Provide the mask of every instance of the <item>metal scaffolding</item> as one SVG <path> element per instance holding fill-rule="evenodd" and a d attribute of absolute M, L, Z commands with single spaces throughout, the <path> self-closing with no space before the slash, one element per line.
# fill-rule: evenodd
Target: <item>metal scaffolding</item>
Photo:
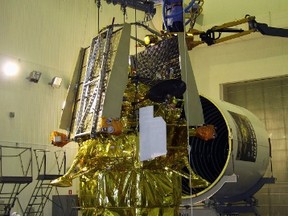
<path fill-rule="evenodd" d="M 1 145 L 0 148 L 0 215 L 9 216 L 11 210 L 17 202 L 21 209 L 22 209 L 21 205 L 18 199 L 18 195 L 32 182 L 32 152 L 31 148 L 4 146 Z M 13 168 L 10 166 L 13 165 Z"/>
<path fill-rule="evenodd" d="M 32 215 L 35 216 L 42 216 L 43 214 L 44 208 L 48 200 L 52 200 L 49 197 L 53 188 L 53 187 L 50 183 L 50 181 L 59 177 L 63 175 L 66 171 L 66 151 L 59 151 L 51 152 L 46 150 L 38 149 L 34 149 L 34 153 L 36 161 L 38 175 L 37 178 L 37 182 L 34 188 L 29 201 L 26 208 L 24 212 L 24 216 Z M 56 173 L 52 174 L 47 172 L 49 160 L 47 158 L 48 154 L 52 154 L 50 153 L 54 153 L 54 157 L 56 162 L 57 168 Z"/>

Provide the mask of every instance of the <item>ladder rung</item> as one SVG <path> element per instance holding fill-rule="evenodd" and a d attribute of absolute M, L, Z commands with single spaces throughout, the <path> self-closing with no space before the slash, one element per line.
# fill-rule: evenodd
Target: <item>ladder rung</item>
<path fill-rule="evenodd" d="M 45 186 L 42 185 L 34 188 L 36 189 L 40 189 L 49 188 L 48 185 L 43 185 Z"/>
<path fill-rule="evenodd" d="M 29 211 L 24 213 L 29 213 L 29 214 L 32 213 L 39 213 L 36 211 Z M 24 215 L 25 215 L 26 214 L 24 214 Z"/>
<path fill-rule="evenodd" d="M 37 189 L 46 189 L 51 187 L 48 185 L 41 185 L 43 186 L 35 187 Z"/>
<path fill-rule="evenodd" d="M 99 80 L 98 77 L 98 75 L 96 78 L 83 84 L 83 86 L 86 86 L 84 87 L 91 85 L 95 83 Z"/>
<path fill-rule="evenodd" d="M 45 197 L 46 197 L 46 194 L 34 194 L 36 195 L 32 195 L 31 197 L 39 198 L 42 197 L 40 198 Z"/>
<path fill-rule="evenodd" d="M 1 195 L 4 194 L 10 194 L 8 195 L 14 194 L 18 194 L 14 192 L 14 193 L 9 192 L 11 193 L 7 192 L 4 192 L 6 193 L 1 193 Z"/>
<path fill-rule="evenodd" d="M 29 204 L 27 206 L 31 207 L 35 204 Z"/>
<path fill-rule="evenodd" d="M 38 205 L 43 205 L 43 203 L 34 203 L 29 205 L 30 206 L 34 206 L 35 205 L 40 206 Z"/>

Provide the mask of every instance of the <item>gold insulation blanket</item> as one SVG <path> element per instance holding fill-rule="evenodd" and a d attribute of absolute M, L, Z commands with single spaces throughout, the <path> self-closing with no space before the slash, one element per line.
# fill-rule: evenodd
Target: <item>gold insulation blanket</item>
<path fill-rule="evenodd" d="M 107 143 L 111 148 L 97 148 L 104 151 L 96 153 L 98 156 L 98 164 L 89 171 L 80 177 L 80 204 L 83 208 L 83 215 L 174 215 L 175 207 L 179 206 L 181 197 L 181 180 L 180 176 L 169 170 L 165 170 L 165 166 L 156 164 L 152 165 L 150 164 L 146 167 L 142 165 L 137 161 L 135 153 L 138 137 L 134 134 L 123 136 L 114 142 L 118 146 L 111 149 L 112 144 Z M 82 144 L 98 146 L 105 143 L 100 143 L 95 140 L 89 140 Z M 127 145 L 132 148 L 120 154 Z M 113 155 L 120 155 L 120 157 L 116 157 Z"/>
<path fill-rule="evenodd" d="M 130 82 L 123 98 L 122 115 L 120 120 L 123 125 L 123 131 L 120 135 L 100 134 L 94 139 L 89 139 L 80 143 L 80 149 L 71 167 L 65 175 L 53 183 L 59 186 L 70 186 L 72 179 L 80 176 L 80 184 L 79 203 L 82 210 L 82 215 L 87 216 L 97 215 L 142 216 L 153 216 L 178 215 L 178 209 L 181 203 L 182 182 L 182 178 L 188 178 L 192 176 L 191 187 L 198 187 L 207 186 L 208 182 L 195 175 L 189 166 L 187 148 L 187 132 L 186 121 L 180 118 L 182 107 L 175 108 L 175 100 L 171 100 L 171 104 L 162 104 L 154 103 L 144 97 L 149 87 L 140 83 L 136 85 Z M 148 105 L 154 105 L 155 116 L 162 116 L 167 124 L 167 155 L 158 157 L 152 160 L 140 162 L 138 158 L 139 141 L 137 115 L 139 108 Z M 181 171 L 186 166 L 190 172 L 190 176 Z"/>

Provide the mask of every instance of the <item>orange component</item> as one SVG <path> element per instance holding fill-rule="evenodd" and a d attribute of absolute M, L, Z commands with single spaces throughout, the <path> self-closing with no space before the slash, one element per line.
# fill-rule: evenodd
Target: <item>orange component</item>
<path fill-rule="evenodd" d="M 50 136 L 51 144 L 55 146 L 62 147 L 68 143 L 70 142 L 70 141 L 67 136 L 66 134 L 58 132 L 59 131 L 53 131 Z"/>
<path fill-rule="evenodd" d="M 206 141 L 210 140 L 215 138 L 216 133 L 215 131 L 215 127 L 212 125 L 207 125 L 203 126 L 196 128 L 196 132 L 195 136 Z"/>
<path fill-rule="evenodd" d="M 121 124 L 120 120 L 111 118 L 102 117 L 100 122 L 99 131 L 99 132 L 106 133 L 114 135 L 120 135 L 122 133 L 123 127 L 122 122 Z"/>

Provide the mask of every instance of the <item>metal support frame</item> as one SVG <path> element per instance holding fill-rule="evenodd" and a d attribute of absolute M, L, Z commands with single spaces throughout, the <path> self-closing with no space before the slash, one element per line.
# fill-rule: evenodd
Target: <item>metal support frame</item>
<path fill-rule="evenodd" d="M 32 214 L 35 216 L 42 216 L 43 214 L 44 208 L 48 200 L 50 200 L 49 196 L 53 188 L 53 187 L 50 183 L 50 181 L 59 177 L 65 174 L 66 170 L 66 151 L 53 151 L 57 166 L 57 174 L 47 174 L 47 153 L 50 151 L 39 149 L 35 149 L 34 153 L 36 160 L 38 175 L 37 179 L 37 183 L 32 192 L 30 199 L 24 212 L 24 216 Z M 58 196 L 59 194 L 57 188 L 56 189 Z"/>
<path fill-rule="evenodd" d="M 1 209 L 0 214 L 4 216 L 10 216 L 10 212 L 13 207 L 17 203 L 22 211 L 22 207 L 18 199 L 19 194 L 32 182 L 32 150 L 31 148 L 18 147 L 6 146 L 0 146 L 0 200 L 2 201 L 0 205 Z M 7 166 L 6 162 L 12 163 L 12 162 L 20 162 L 21 173 L 10 173 L 9 170 L 4 170 L 3 168 L 4 166 L 9 167 L 9 163 Z"/>
<path fill-rule="evenodd" d="M 281 37 L 288 37 L 288 29 L 270 27 L 266 24 L 262 23 L 258 23 L 255 19 L 255 17 L 247 15 L 245 18 L 230 22 L 228 22 L 218 26 L 215 26 L 206 31 L 207 32 L 191 29 L 187 32 L 188 34 L 187 39 L 188 44 L 190 44 L 189 49 L 191 49 L 196 46 L 205 43 L 210 46 L 211 45 L 216 44 L 227 41 L 244 36 L 254 32 L 259 32 L 264 35 L 276 36 Z M 237 25 L 247 24 L 247 29 L 235 28 Z M 200 41 L 194 40 L 194 36 L 199 36 L 201 40 Z M 189 33 L 193 35 L 193 37 L 189 37 Z M 223 34 L 227 34 L 224 37 Z"/>
<path fill-rule="evenodd" d="M 69 98 L 71 101 L 74 96 L 73 116 L 70 117 L 71 125 L 69 137 L 76 140 L 88 138 L 95 138 L 99 130 L 99 122 L 102 117 L 119 118 L 120 116 L 122 104 L 122 97 L 124 93 L 128 79 L 126 75 L 129 68 L 128 61 L 130 37 L 131 25 L 129 24 L 117 25 L 113 23 L 99 33 L 99 35 L 93 39 L 90 47 L 84 50 L 85 55 L 87 60 L 81 61 L 83 65 L 79 71 L 80 75 L 75 76 L 75 84 L 78 77 L 77 93 L 72 95 L 70 88 L 69 90 L 70 94 Z M 121 79 L 121 85 L 118 84 Z M 84 68 L 84 63 L 87 66 Z M 70 103 L 71 108 L 73 103 Z M 115 27 L 121 27 L 116 29 Z"/>
<path fill-rule="evenodd" d="M 243 213 L 254 213 L 255 215 L 256 216 L 260 216 L 257 209 L 258 201 L 254 198 L 254 194 L 258 191 L 266 184 L 274 184 L 276 180 L 274 177 L 263 177 L 252 188 L 244 194 L 238 196 L 221 199 L 214 200 L 214 204 L 213 205 L 216 211 L 221 215 L 231 215 L 231 214 L 235 215 Z"/>
<path fill-rule="evenodd" d="M 107 80 L 107 71 L 110 67 L 109 66 L 109 60 L 111 55 L 109 54 L 113 28 L 111 27 L 105 32 L 104 32 L 97 37 L 93 39 L 90 49 L 90 52 L 87 70 L 86 70 L 85 74 L 85 78 L 83 82 L 83 87 L 80 102 L 80 106 L 79 110 L 77 114 L 76 125 L 76 130 L 75 137 L 90 135 L 91 137 L 95 136 L 95 126 L 97 125 L 98 117 L 101 116 L 101 111 L 100 107 L 103 102 L 102 93 L 105 87 Z M 88 125 L 86 125 L 86 120 L 90 115 L 92 119 Z M 94 70 L 96 70 L 96 75 L 94 71 Z"/>

